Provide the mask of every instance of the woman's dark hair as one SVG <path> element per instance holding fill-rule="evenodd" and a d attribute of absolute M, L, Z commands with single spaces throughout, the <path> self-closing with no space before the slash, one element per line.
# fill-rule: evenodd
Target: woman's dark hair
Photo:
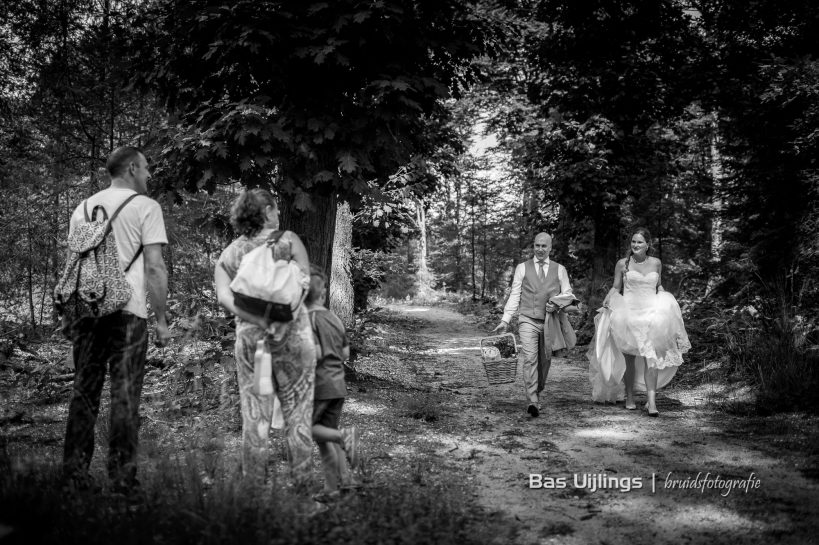
<path fill-rule="evenodd" d="M 629 239 L 629 246 L 631 243 L 631 238 L 639 233 L 649 245 L 649 249 L 650 251 L 651 237 L 650 232 L 644 227 L 637 227 L 631 231 L 631 236 Z M 633 254 L 632 250 L 630 248 L 628 254 L 625 266 L 624 271 L 628 271 L 629 269 L 630 260 Z"/>
<path fill-rule="evenodd" d="M 230 221 L 236 232 L 240 235 L 251 237 L 260 232 L 264 226 L 266 219 L 265 210 L 267 206 L 278 207 L 275 197 L 270 191 L 257 188 L 245 191 L 235 200 L 231 208 Z"/>
<path fill-rule="evenodd" d="M 315 265 L 311 264 L 310 276 L 310 285 L 308 294 L 305 300 L 309 303 L 316 303 L 323 297 L 326 284 L 326 275 L 320 268 Z"/>

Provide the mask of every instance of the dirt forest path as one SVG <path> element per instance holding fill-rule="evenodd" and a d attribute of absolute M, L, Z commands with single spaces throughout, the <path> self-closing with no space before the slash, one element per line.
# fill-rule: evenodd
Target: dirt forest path
<path fill-rule="evenodd" d="M 416 327 L 406 333 L 407 363 L 419 386 L 430 392 L 439 392 L 454 423 L 437 438 L 443 446 L 435 454 L 463 466 L 475 479 L 478 503 L 517 527 L 517 543 L 598 543 L 602 544 L 681 543 L 818 543 L 819 488 L 815 472 L 805 471 L 804 446 L 785 419 L 773 426 L 750 425 L 746 419 L 709 409 L 704 402 L 708 392 L 670 387 L 658 397 L 659 419 L 648 418 L 642 411 L 627 411 L 621 406 L 592 404 L 585 358 L 553 359 L 540 418 L 527 416 L 520 367 L 515 384 L 488 386 L 477 347 L 487 328 L 446 307 L 394 305 L 387 310 L 414 321 Z M 670 480 L 690 481 L 707 476 L 750 483 L 751 489 L 718 490 L 714 488 L 674 489 Z M 583 478 L 603 475 L 607 486 L 597 490 L 583 485 Z M 530 488 L 530 478 L 535 473 L 535 481 L 555 488 Z"/>

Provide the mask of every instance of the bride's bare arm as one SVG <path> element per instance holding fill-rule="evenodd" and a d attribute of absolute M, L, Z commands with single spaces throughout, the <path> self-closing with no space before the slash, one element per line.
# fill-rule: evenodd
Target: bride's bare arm
<path fill-rule="evenodd" d="M 604 300 L 603 305 L 607 306 L 610 298 L 613 293 L 619 293 L 622 288 L 623 279 L 622 278 L 625 265 L 625 260 L 621 259 L 617 262 L 615 268 L 612 288 L 610 290 Z"/>
<path fill-rule="evenodd" d="M 658 259 L 657 258 L 658 271 L 658 275 L 657 292 L 663 292 L 665 291 L 662 285 L 662 262 Z"/>

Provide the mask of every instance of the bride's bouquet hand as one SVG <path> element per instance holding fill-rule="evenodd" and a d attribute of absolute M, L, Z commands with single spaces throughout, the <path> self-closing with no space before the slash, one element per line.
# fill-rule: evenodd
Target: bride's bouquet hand
<path fill-rule="evenodd" d="M 609 290 L 609 291 L 604 299 L 603 303 L 602 304 L 603 308 L 610 309 L 610 303 L 612 295 L 615 293 L 619 294 L 619 291 L 613 288 Z"/>

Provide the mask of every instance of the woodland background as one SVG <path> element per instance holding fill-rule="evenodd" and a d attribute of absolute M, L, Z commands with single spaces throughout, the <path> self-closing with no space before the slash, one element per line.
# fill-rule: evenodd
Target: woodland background
<path fill-rule="evenodd" d="M 188 0 L 13 0 L 0 5 L 0 249 L 0 362 L 28 343 L 54 335 L 56 327 L 50 294 L 61 268 L 69 213 L 84 197 L 108 185 L 101 168 L 113 147 L 132 143 L 146 150 L 154 174 L 149 190 L 164 208 L 170 243 L 165 250 L 176 328 L 194 336 L 231 329 L 214 296 L 211 277 L 216 256 L 235 237 L 228 222 L 230 201 L 245 187 L 268 186 L 280 194 L 283 225 L 305 239 L 311 259 L 333 275 L 330 304 L 352 329 L 371 296 L 432 301 L 446 297 L 496 313 L 507 293 L 514 265 L 528 256 L 533 235 L 544 230 L 554 234 L 553 258 L 567 266 L 576 292 L 589 310 L 577 326 L 588 340 L 594 311 L 610 285 L 615 261 L 626 253 L 629 229 L 640 224 L 653 232 L 655 254 L 663 260 L 663 285 L 680 299 L 695 348 L 691 363 L 754 386 L 760 411 L 817 409 L 817 275 L 819 119 L 819 6 L 810 1 L 655 0 L 389 0 L 314 2 Z"/>

